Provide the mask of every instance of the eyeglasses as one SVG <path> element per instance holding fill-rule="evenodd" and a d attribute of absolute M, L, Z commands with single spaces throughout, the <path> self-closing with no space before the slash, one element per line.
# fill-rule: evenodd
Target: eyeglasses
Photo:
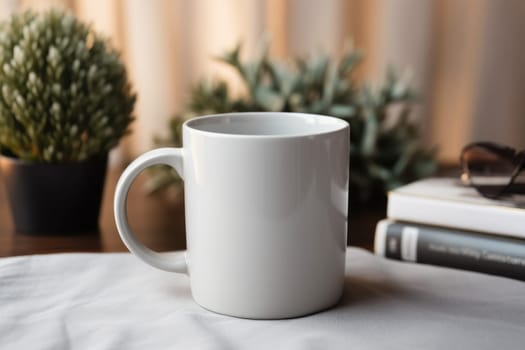
<path fill-rule="evenodd" d="M 493 199 L 512 193 L 525 193 L 525 176 L 522 176 L 522 170 L 525 169 L 525 150 L 519 152 L 512 148 L 494 143 L 486 142 L 479 142 L 466 145 L 463 149 L 460 158 L 463 171 L 462 179 L 468 181 L 479 193 L 485 197 Z"/>

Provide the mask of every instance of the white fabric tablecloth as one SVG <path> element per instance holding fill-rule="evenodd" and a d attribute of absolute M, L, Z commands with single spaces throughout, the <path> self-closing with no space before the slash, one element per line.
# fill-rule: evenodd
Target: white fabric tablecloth
<path fill-rule="evenodd" d="M 347 255 L 347 269 L 344 295 L 339 305 L 330 310 L 302 318 L 273 321 L 244 320 L 220 315 L 204 310 L 192 301 L 188 277 L 152 269 L 129 254 L 62 254 L 0 258 L 0 349 L 165 349 L 170 348 L 193 349 L 482 349 L 525 349 L 525 283 L 508 279 L 448 269 L 385 260 L 362 250 L 350 248 Z"/>

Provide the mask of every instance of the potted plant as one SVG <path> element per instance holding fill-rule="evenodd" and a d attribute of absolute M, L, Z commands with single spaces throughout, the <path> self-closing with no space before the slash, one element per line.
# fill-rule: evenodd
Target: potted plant
<path fill-rule="evenodd" d="M 52 10 L 41 14 L 26 12 L 14 15 L 0 26 L 0 166 L 6 184 L 16 231 L 28 233 L 55 233 L 89 231 L 97 231 L 100 202 L 104 183 L 108 153 L 128 131 L 136 96 L 131 90 L 125 68 L 117 52 L 113 50 L 107 40 L 92 31 L 89 26 L 80 22 L 70 14 Z"/>
<path fill-rule="evenodd" d="M 342 118 L 350 123 L 350 179 L 351 197 L 354 202 L 361 203 L 377 199 L 384 203 L 386 191 L 413 180 L 432 174 L 436 167 L 434 150 L 425 148 L 420 141 L 419 124 L 409 116 L 415 100 L 415 93 L 410 89 L 408 76 L 398 76 L 392 69 L 388 71 L 385 83 L 375 89 L 366 84 L 357 84 L 351 75 L 361 60 L 360 51 L 349 50 L 338 60 L 333 60 L 327 55 L 296 59 L 292 64 L 271 60 L 267 55 L 268 44 L 263 40 L 255 59 L 242 61 L 240 57 L 240 46 L 218 58 L 236 71 L 246 90 L 245 94 L 235 95 L 231 93 L 227 81 L 200 81 L 193 89 L 184 115 L 173 118 L 170 122 L 170 135 L 164 139 L 157 139 L 158 145 L 181 145 L 181 122 L 189 116 L 238 111 L 268 111 L 301 112 L 323 114 Z M 181 182 L 176 173 L 168 166 L 155 169 L 149 185 L 150 192 Z"/>

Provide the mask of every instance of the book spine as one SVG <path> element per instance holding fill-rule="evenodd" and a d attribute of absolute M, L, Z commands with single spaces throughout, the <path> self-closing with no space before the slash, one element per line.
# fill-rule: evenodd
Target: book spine
<path fill-rule="evenodd" d="M 486 235 L 472 232 L 421 225 L 408 224 L 389 220 L 382 220 L 377 224 L 375 236 L 375 253 L 391 259 L 442 266 L 508 277 L 525 281 L 525 240 L 507 237 Z"/>

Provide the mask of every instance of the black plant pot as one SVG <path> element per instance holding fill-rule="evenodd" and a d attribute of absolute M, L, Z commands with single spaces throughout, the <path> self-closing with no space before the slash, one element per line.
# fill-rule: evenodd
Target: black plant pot
<path fill-rule="evenodd" d="M 71 234 L 85 232 L 98 232 L 98 221 L 107 163 L 107 156 L 82 162 L 59 164 L 34 163 L 4 156 L 0 156 L 0 165 L 12 211 L 15 229 L 18 232 L 30 234 Z"/>

